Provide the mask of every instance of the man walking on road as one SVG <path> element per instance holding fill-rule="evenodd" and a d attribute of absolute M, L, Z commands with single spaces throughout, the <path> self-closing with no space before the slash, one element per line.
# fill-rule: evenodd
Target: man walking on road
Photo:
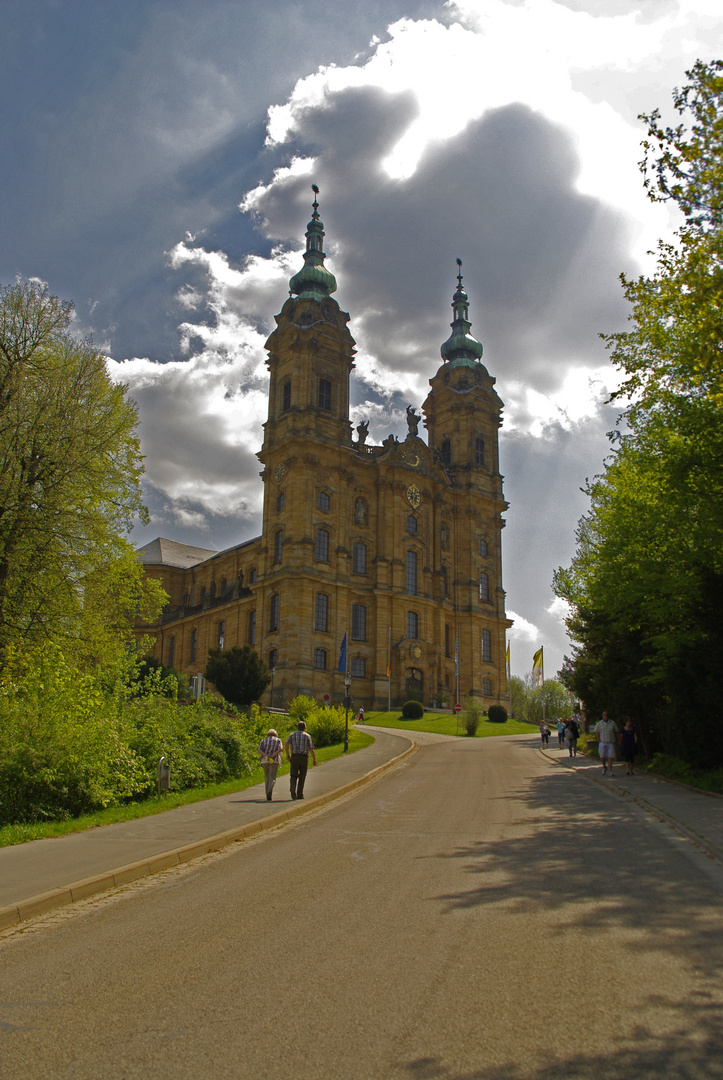
<path fill-rule="evenodd" d="M 308 758 L 311 754 L 313 764 L 316 765 L 316 759 L 312 739 L 306 731 L 306 725 L 304 721 L 298 721 L 297 730 L 291 733 L 287 739 L 285 745 L 286 755 L 291 764 L 290 773 L 290 790 L 292 799 L 304 799 L 303 793 L 308 764 Z"/>
<path fill-rule="evenodd" d="M 618 730 L 613 721 L 609 719 L 609 713 L 604 710 L 602 720 L 596 725 L 594 730 L 598 737 L 599 743 L 599 756 L 603 764 L 603 776 L 609 771 L 610 777 L 613 778 L 613 766 L 615 758 L 616 742 L 618 735 Z"/>

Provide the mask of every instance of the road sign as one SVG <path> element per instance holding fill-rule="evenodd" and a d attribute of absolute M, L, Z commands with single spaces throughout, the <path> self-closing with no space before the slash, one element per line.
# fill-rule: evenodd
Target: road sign
<path fill-rule="evenodd" d="M 461 704 L 457 703 L 454 707 L 455 712 L 458 713 L 460 712 L 462 708 Z"/>
<path fill-rule="evenodd" d="M 328 702 L 330 699 L 330 698 L 329 694 L 325 694 L 324 697 L 324 701 Z"/>

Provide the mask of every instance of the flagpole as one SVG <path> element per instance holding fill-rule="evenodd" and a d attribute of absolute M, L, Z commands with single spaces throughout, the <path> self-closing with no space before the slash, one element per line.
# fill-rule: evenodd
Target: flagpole
<path fill-rule="evenodd" d="M 510 713 L 509 714 L 512 718 L 512 699 L 511 676 L 511 649 L 509 641 L 507 644 L 506 657 L 506 664 L 507 672 L 506 670 L 508 689 Z"/>
<path fill-rule="evenodd" d="M 388 712 L 391 712 L 391 631 L 391 626 L 388 629 L 388 660 L 387 667 L 388 689 Z"/>

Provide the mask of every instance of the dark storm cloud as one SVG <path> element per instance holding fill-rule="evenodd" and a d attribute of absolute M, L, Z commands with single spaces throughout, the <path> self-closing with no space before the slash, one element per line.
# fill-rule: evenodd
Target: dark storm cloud
<path fill-rule="evenodd" d="M 617 273 L 630 262 L 625 221 L 600 202 L 574 190 L 578 162 L 569 136 L 524 106 L 501 108 L 470 124 L 461 134 L 431 146 L 411 179 L 390 181 L 380 166 L 414 116 L 413 100 L 368 88 L 348 90 L 326 99 L 323 108 L 309 108 L 299 116 L 293 151 L 319 160 L 313 178 L 322 186 L 321 209 L 327 232 L 327 251 L 339 247 L 330 263 L 339 281 L 338 300 L 356 316 L 361 345 L 391 367 L 401 371 L 435 370 L 440 342 L 447 336 L 457 256 L 461 256 L 475 334 L 484 341 L 486 359 L 494 373 L 524 379 L 543 393 L 556 389 L 572 361 L 598 365 L 603 356 L 596 331 L 619 327 L 626 316 Z M 295 178 L 270 187 L 258 203 L 270 236 L 290 235 L 292 211 L 308 200 L 308 180 Z"/>
<path fill-rule="evenodd" d="M 248 0 L 128 0 L 116 4 L 108 0 L 35 0 L 31 3 L 2 5 L 3 64 L 0 68 L 0 92 L 6 108 L 0 151 L 3 163 L 3 214 L 0 220 L 0 282 L 11 282 L 17 275 L 47 279 L 52 291 L 75 300 L 80 324 L 119 356 L 147 355 L 162 360 L 177 351 L 175 281 L 165 265 L 165 253 L 187 232 L 227 237 L 232 257 L 259 245 L 246 221 L 232 210 L 241 192 L 259 180 L 266 108 L 287 96 L 297 79 L 323 63 L 350 63 L 389 22 L 404 15 L 440 14 L 440 4 L 426 0 L 368 0 L 352 14 L 333 0 L 318 0 L 312 12 L 295 0 L 278 0 L 271 9 Z"/>

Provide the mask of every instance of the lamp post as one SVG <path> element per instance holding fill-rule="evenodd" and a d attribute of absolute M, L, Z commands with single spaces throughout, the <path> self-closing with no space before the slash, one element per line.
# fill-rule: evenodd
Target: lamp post
<path fill-rule="evenodd" d="M 351 680 L 350 672 L 347 670 L 344 677 L 346 713 L 345 724 L 344 753 L 348 752 L 349 740 L 349 717 L 350 695 L 349 695 Z"/>
<path fill-rule="evenodd" d="M 270 708 L 273 708 L 274 679 L 275 675 L 275 667 L 272 667 L 270 671 L 271 680 L 270 703 Z"/>

